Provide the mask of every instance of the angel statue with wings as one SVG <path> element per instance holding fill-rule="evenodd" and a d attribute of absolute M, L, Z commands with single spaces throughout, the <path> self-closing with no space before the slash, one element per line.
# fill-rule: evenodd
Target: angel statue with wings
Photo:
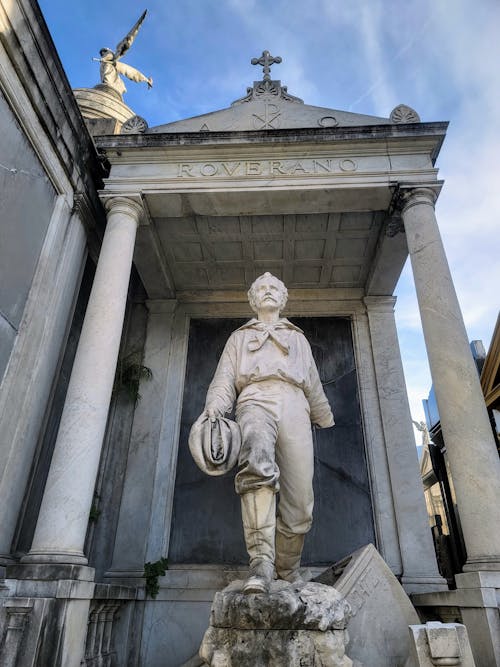
<path fill-rule="evenodd" d="M 94 58 L 100 63 L 100 68 L 101 84 L 110 87 L 121 96 L 126 92 L 126 87 L 120 74 L 135 82 L 146 82 L 149 88 L 153 86 L 153 81 L 151 77 L 147 77 L 138 70 L 120 61 L 124 54 L 128 51 L 134 40 L 146 15 L 147 11 L 146 9 L 139 19 L 128 33 L 118 44 L 114 52 L 108 48 L 101 48 L 100 53 L 101 59 Z"/>

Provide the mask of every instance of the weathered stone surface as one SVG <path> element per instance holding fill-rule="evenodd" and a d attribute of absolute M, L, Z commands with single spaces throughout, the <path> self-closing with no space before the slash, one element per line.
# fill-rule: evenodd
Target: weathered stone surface
<path fill-rule="evenodd" d="M 349 605 L 333 587 L 311 582 L 293 585 L 281 580 L 272 582 L 270 593 L 263 595 L 245 595 L 241 591 L 244 582 L 237 580 L 215 595 L 211 613 L 211 625 L 220 628 L 249 629 L 265 629 L 316 630 L 321 631 L 345 629 L 351 613 Z"/>
<path fill-rule="evenodd" d="M 353 663 L 345 654 L 345 646 L 348 640 L 346 628 L 351 614 L 350 606 L 333 587 L 311 582 L 293 585 L 283 581 L 273 581 L 269 594 L 246 595 L 241 592 L 244 581 L 237 580 L 215 596 L 211 614 L 211 622 L 200 647 L 200 655 L 210 667 L 256 667 L 263 666 L 278 667 L 350 667 Z"/>
<path fill-rule="evenodd" d="M 215 596 L 209 623 L 217 628 L 233 628 L 243 630 L 269 630 L 276 629 L 299 630 L 318 630 L 322 632 L 329 630 L 344 630 L 350 617 L 350 607 L 334 588 L 311 582 L 293 585 L 283 581 L 273 581 L 269 595 L 246 595 L 241 592 L 243 581 L 237 580 Z"/>
<path fill-rule="evenodd" d="M 354 663 L 345 655 L 346 631 L 341 630 L 324 632 L 316 631 L 296 630 L 242 630 L 215 628 L 210 626 L 204 638 L 200 654 L 209 667 L 351 667 Z"/>
<path fill-rule="evenodd" d="M 36 597 L 11 597 L 4 600 L 0 607 L 0 664 L 4 667 L 27 667 L 35 664 L 62 667 L 80 667 L 84 649 L 85 632 L 87 625 L 90 599 L 67 599 L 51 597 Z"/>
<path fill-rule="evenodd" d="M 350 642 L 346 650 L 357 667 L 403 667 L 406 663 L 410 651 L 408 632 L 408 625 L 420 623 L 417 614 L 403 588 L 373 545 L 367 545 L 342 561 L 329 568 L 317 578 L 317 581 L 334 586 L 337 592 L 346 599 L 352 609 L 353 616 L 349 623 L 349 632 Z"/>
<path fill-rule="evenodd" d="M 85 119 L 110 118 L 122 123 L 135 116 L 134 111 L 121 100 L 108 91 L 92 88 L 79 88 L 73 90 L 75 98 Z"/>

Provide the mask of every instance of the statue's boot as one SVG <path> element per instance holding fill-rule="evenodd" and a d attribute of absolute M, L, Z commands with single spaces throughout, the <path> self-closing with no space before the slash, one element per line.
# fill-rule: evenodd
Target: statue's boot
<path fill-rule="evenodd" d="M 276 500 L 274 491 L 266 486 L 255 490 L 241 495 L 241 504 L 244 533 L 247 550 L 250 557 L 250 563 L 249 576 L 243 587 L 243 593 L 267 593 L 274 576 L 276 508 Z"/>
<path fill-rule="evenodd" d="M 276 571 L 278 578 L 293 583 L 300 583 L 303 581 L 299 571 L 303 547 L 305 538 L 305 534 L 295 534 L 287 535 L 278 530 L 276 533 Z"/>

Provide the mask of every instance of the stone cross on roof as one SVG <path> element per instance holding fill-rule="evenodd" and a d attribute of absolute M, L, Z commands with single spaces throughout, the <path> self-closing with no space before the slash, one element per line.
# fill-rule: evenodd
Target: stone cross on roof
<path fill-rule="evenodd" d="M 263 68 L 263 81 L 271 81 L 270 72 L 270 67 L 274 64 L 278 64 L 282 62 L 282 57 L 275 57 L 271 56 L 269 51 L 265 50 L 260 58 L 252 58 L 251 63 L 253 65 L 261 65 Z"/>

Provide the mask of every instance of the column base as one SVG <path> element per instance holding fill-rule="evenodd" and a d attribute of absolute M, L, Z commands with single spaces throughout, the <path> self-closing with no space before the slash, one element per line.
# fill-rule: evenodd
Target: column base
<path fill-rule="evenodd" d="M 448 585 L 446 580 L 439 575 L 408 575 L 404 574 L 400 579 L 402 586 L 407 594 L 415 594 L 448 591 Z"/>
<path fill-rule="evenodd" d="M 31 564 L 53 564 L 88 565 L 88 560 L 83 552 L 50 552 L 31 550 L 30 552 L 21 558 L 21 563 Z"/>
<path fill-rule="evenodd" d="M 31 581 L 35 580 L 42 581 L 51 582 L 63 580 L 69 580 L 77 582 L 94 582 L 95 574 L 95 569 L 86 565 L 70 564 L 44 563 L 23 563 L 17 563 L 6 568 L 6 579 L 25 581 Z"/>
<path fill-rule="evenodd" d="M 500 572 L 500 555 L 491 555 L 489 556 L 480 556 L 473 558 L 468 558 L 463 568 L 464 572 L 492 571 Z"/>

